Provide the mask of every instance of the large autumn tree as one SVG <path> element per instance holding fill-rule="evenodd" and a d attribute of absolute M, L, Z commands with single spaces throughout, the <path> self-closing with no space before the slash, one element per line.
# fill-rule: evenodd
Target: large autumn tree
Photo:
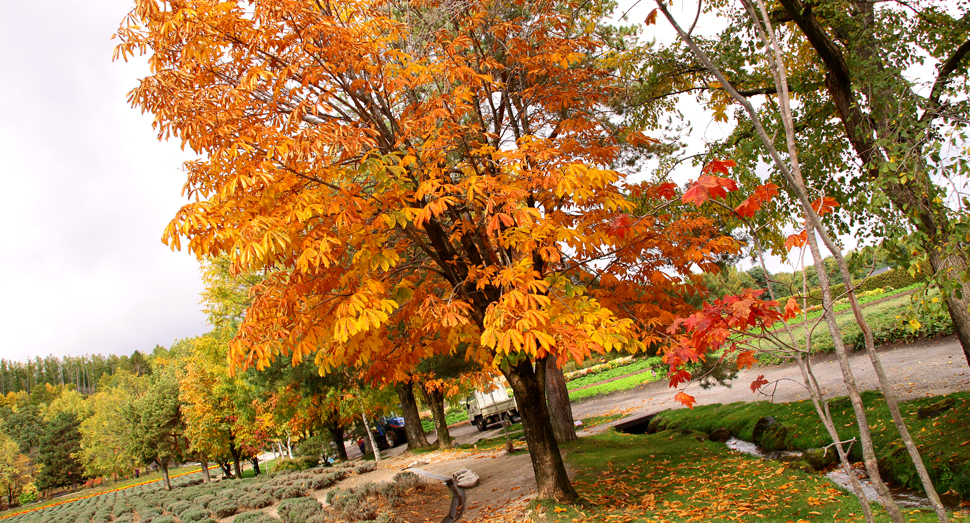
<path fill-rule="evenodd" d="M 664 209 L 673 187 L 629 184 L 617 165 L 625 148 L 650 145 L 637 129 L 616 129 L 606 108 L 617 87 L 609 68 L 624 42 L 601 23 L 609 8 L 598 1 L 468 2 L 355 0 L 302 2 L 290 0 L 240 2 L 139 0 L 118 32 L 120 57 L 146 53 L 152 71 L 130 95 L 132 104 L 154 114 L 160 138 L 176 137 L 201 156 L 187 165 L 186 204 L 162 236 L 175 249 L 188 239 L 188 249 L 201 258 L 228 254 L 236 271 L 265 271 L 230 351 L 238 364 L 264 367 L 277 357 L 313 358 L 323 374 L 345 366 L 360 367 L 376 382 L 403 380 L 421 359 L 467 347 L 460 355 L 502 370 L 518 398 L 540 496 L 574 501 L 544 400 L 545 359 L 552 354 L 561 363 L 608 350 L 638 350 L 661 341 L 655 331 L 685 309 L 682 294 L 690 289 L 676 276 L 736 245 L 730 238 L 713 237 L 707 219 L 686 213 L 674 219 Z M 389 341 L 388 327 L 406 319 L 425 334 L 423 343 L 407 347 Z M 634 216 L 630 193 L 649 203 L 649 213 Z"/>

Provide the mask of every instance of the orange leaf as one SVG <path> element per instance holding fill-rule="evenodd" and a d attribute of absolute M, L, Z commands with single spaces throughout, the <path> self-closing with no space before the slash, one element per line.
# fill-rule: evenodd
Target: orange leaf
<path fill-rule="evenodd" d="M 785 307 L 785 311 L 783 317 L 784 320 L 788 320 L 796 317 L 801 311 L 801 310 L 797 301 L 794 297 L 789 297 Z"/>
<path fill-rule="evenodd" d="M 725 178 L 713 176 L 701 176 L 682 197 L 683 203 L 692 203 L 698 207 L 710 198 L 716 199 L 725 197 L 728 191 L 738 190 L 735 181 Z"/>
<path fill-rule="evenodd" d="M 751 368 L 758 362 L 751 351 L 743 351 L 737 355 L 736 362 L 738 369 Z"/>
<path fill-rule="evenodd" d="M 748 218 L 754 215 L 756 211 L 761 209 L 763 204 L 771 200 L 774 196 L 778 194 L 778 186 L 769 182 L 756 188 L 753 194 L 739 205 L 735 210 L 741 217 Z"/>
<path fill-rule="evenodd" d="M 632 217 L 628 214 L 620 214 L 612 221 L 609 227 L 608 232 L 609 235 L 623 239 L 630 232 L 630 226 L 634 221 Z"/>
<path fill-rule="evenodd" d="M 676 191 L 677 185 L 672 182 L 667 182 L 657 187 L 656 192 L 658 196 L 663 198 L 669 201 L 676 197 Z"/>
<path fill-rule="evenodd" d="M 654 8 L 647 16 L 645 20 L 645 25 L 652 25 L 656 23 L 658 10 L 657 8 Z"/>
<path fill-rule="evenodd" d="M 807 242 L 807 230 L 803 230 L 799 233 L 793 234 L 789 236 L 786 240 L 785 245 L 786 249 L 791 250 L 792 248 L 804 246 Z"/>
<path fill-rule="evenodd" d="M 675 400 L 692 409 L 694 404 L 696 404 L 696 401 L 694 397 L 685 393 L 682 391 L 676 394 L 674 398 Z"/>
<path fill-rule="evenodd" d="M 702 169 L 702 173 L 715 173 L 728 174 L 728 169 L 737 165 L 733 160 L 712 160 Z"/>
<path fill-rule="evenodd" d="M 838 201 L 833 198 L 829 197 L 824 197 L 819 199 L 812 203 L 812 207 L 819 216 L 826 214 L 833 211 L 837 207 L 840 205 Z"/>

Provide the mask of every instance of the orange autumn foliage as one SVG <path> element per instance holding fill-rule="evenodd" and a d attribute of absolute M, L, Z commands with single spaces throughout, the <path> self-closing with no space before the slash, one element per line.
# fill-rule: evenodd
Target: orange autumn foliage
<path fill-rule="evenodd" d="M 402 380 L 421 358 L 451 351 L 462 342 L 470 342 L 466 356 L 490 364 L 554 354 L 562 361 L 581 361 L 592 353 L 622 349 L 635 351 L 660 340 L 655 332 L 688 309 L 680 297 L 690 287 L 677 277 L 737 245 L 712 233 L 709 220 L 697 214 L 631 217 L 630 191 L 647 198 L 671 198 L 670 186 L 628 185 L 625 174 L 609 168 L 625 144 L 606 123 L 601 112 L 615 88 L 612 76 L 592 57 L 606 43 L 575 21 L 567 2 L 530 3 L 529 15 L 488 1 L 470 2 L 461 12 L 436 1 L 413 2 L 407 7 L 374 0 L 335 4 L 276 0 L 243 5 L 202 0 L 171 1 L 140 0 L 119 31 L 119 57 L 148 51 L 152 73 L 130 94 L 132 104 L 154 114 L 159 137 L 175 136 L 202 157 L 186 164 L 188 202 L 165 230 L 163 241 L 202 257 L 229 254 L 237 270 L 273 270 L 254 290 L 255 299 L 232 345 L 231 357 L 237 365 L 264 367 L 276 357 L 313 358 L 324 372 L 344 364 L 364 368 L 375 381 Z"/>

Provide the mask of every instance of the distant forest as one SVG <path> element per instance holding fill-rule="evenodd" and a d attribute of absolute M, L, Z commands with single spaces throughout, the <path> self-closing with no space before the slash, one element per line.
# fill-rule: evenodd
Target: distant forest
<path fill-rule="evenodd" d="M 0 395 L 22 391 L 31 392 L 37 387 L 46 384 L 54 386 L 70 386 L 82 394 L 92 394 L 96 391 L 98 382 L 105 375 L 112 375 L 121 370 L 129 371 L 135 374 L 144 375 L 151 373 L 150 356 L 137 350 L 130 356 L 111 355 L 106 357 L 99 354 L 73 357 L 68 355 L 62 358 L 51 355 L 44 358 L 37 357 L 23 362 L 0 359 Z"/>

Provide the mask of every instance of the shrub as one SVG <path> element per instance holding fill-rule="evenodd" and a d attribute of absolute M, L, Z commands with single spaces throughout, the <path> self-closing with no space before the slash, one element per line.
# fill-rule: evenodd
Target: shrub
<path fill-rule="evenodd" d="M 201 509 L 197 508 L 193 508 L 183 512 L 179 517 L 182 523 L 193 523 L 209 518 L 210 514 L 208 511 Z"/>
<path fill-rule="evenodd" d="M 253 492 L 239 499 L 238 504 L 240 507 L 251 508 L 262 508 L 273 504 L 275 500 L 271 495 L 261 492 Z"/>
<path fill-rule="evenodd" d="M 308 456 L 304 457 L 291 459 L 283 459 L 276 462 L 275 466 L 275 470 L 279 472 L 286 471 L 302 471 L 316 466 L 319 461 L 319 457 Z"/>
<path fill-rule="evenodd" d="M 353 471 L 357 474 L 362 474 L 370 472 L 376 470 L 376 463 L 372 462 L 367 462 L 355 466 Z"/>
<path fill-rule="evenodd" d="M 199 496 L 199 497 L 195 499 L 195 503 L 200 506 L 207 508 L 211 502 L 217 499 L 216 495 L 208 494 Z"/>
<path fill-rule="evenodd" d="M 309 498 L 284 499 L 279 505 L 277 509 L 281 519 L 285 523 L 302 523 L 323 509 L 322 505 L 314 499 Z"/>
<path fill-rule="evenodd" d="M 247 493 L 241 489 L 231 488 L 219 492 L 218 496 L 225 499 L 239 499 Z"/>
<path fill-rule="evenodd" d="M 279 523 L 276 519 L 270 517 L 259 511 L 254 511 L 241 514 L 232 519 L 232 523 Z"/>
<path fill-rule="evenodd" d="M 219 518 L 224 518 L 232 515 L 237 514 L 240 503 L 238 503 L 234 500 L 226 499 L 220 499 L 211 503 L 207 508 Z"/>
<path fill-rule="evenodd" d="M 392 479 L 395 483 L 401 484 L 404 489 L 418 488 L 420 486 L 424 486 L 425 484 L 417 474 L 409 471 L 405 471 L 396 474 Z"/>
<path fill-rule="evenodd" d="M 151 520 L 155 523 L 176 523 L 176 521 L 174 517 L 170 515 L 163 515 Z"/>
<path fill-rule="evenodd" d="M 301 497 L 306 496 L 307 491 L 297 486 L 285 486 L 277 489 L 274 493 L 274 497 L 278 500 Z"/>

